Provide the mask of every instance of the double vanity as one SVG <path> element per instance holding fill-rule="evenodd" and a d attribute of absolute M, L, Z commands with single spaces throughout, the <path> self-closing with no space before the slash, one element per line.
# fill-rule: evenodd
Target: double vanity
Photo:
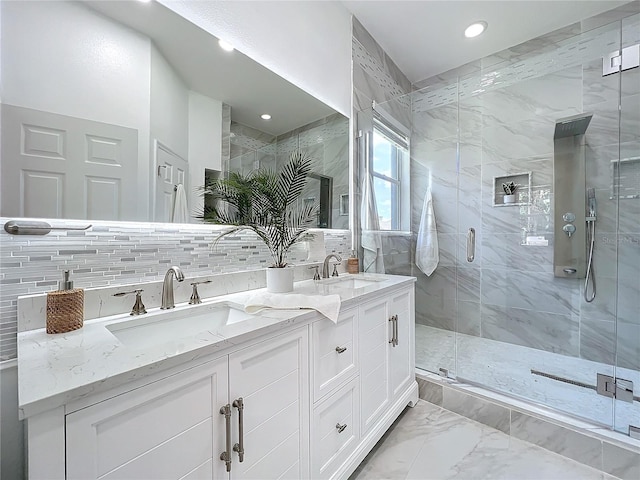
<path fill-rule="evenodd" d="M 146 315 L 130 316 L 129 312 L 87 320 L 82 329 L 64 334 L 47 335 L 42 327 L 19 332 L 19 408 L 27 423 L 29 479 L 143 479 L 250 478 L 257 479 L 348 478 L 405 407 L 417 403 L 418 391 L 414 375 L 414 278 L 388 275 L 358 274 L 316 281 L 308 280 L 295 283 L 294 293 L 306 295 L 340 295 L 341 307 L 337 324 L 313 310 L 264 310 L 251 316 L 242 308 L 254 290 L 207 298 L 199 305 L 179 304 L 169 311 L 151 307 Z"/>

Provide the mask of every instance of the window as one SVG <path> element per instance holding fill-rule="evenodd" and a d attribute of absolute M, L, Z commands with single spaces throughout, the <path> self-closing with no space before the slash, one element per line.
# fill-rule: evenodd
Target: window
<path fill-rule="evenodd" d="M 372 152 L 370 170 L 372 177 L 378 215 L 381 230 L 410 230 L 409 189 L 409 142 L 407 136 L 401 133 L 388 122 L 381 118 L 375 118 L 373 124 Z"/>

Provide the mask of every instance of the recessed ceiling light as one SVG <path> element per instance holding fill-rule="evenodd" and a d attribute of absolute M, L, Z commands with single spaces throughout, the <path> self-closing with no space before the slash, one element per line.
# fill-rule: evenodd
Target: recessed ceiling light
<path fill-rule="evenodd" d="M 149 3 L 152 1 L 150 0 L 138 0 L 139 2 L 144 3 Z"/>
<path fill-rule="evenodd" d="M 218 42 L 220 47 L 224 50 L 230 52 L 234 50 L 234 47 L 229 43 L 223 40 L 219 40 Z"/>
<path fill-rule="evenodd" d="M 486 29 L 488 25 L 486 21 L 478 21 L 470 25 L 466 28 L 464 33 L 465 37 L 470 38 L 476 37 L 483 33 Z"/>
<path fill-rule="evenodd" d="M 272 115 L 264 113 L 266 114 L 262 114 L 261 117 L 264 120 L 270 120 Z"/>

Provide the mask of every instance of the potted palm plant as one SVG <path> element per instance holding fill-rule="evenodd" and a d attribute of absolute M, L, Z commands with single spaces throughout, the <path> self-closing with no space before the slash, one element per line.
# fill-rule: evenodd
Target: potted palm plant
<path fill-rule="evenodd" d="M 268 169 L 257 169 L 245 175 L 235 172 L 230 173 L 228 178 L 218 179 L 204 186 L 204 195 L 210 195 L 216 200 L 210 208 L 206 209 L 202 217 L 205 221 L 231 226 L 216 238 L 215 243 L 227 236 L 242 230 L 252 230 L 265 244 L 271 253 L 273 264 L 267 270 L 267 290 L 273 292 L 287 292 L 293 290 L 293 269 L 287 268 L 287 255 L 292 246 L 303 239 L 307 230 L 316 222 L 318 205 L 297 202 L 304 189 L 312 166 L 312 159 L 299 151 L 293 151 L 289 160 L 278 172 Z"/>

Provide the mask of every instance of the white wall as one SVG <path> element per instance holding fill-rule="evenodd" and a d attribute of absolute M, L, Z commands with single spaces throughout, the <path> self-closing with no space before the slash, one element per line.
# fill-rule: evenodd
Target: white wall
<path fill-rule="evenodd" d="M 189 166 L 190 188 L 188 203 L 192 213 L 202 210 L 204 203 L 203 197 L 198 192 L 197 187 L 204 185 L 205 177 L 205 168 L 221 171 L 222 135 L 222 102 L 210 98 L 192 91 L 189 94 L 189 152 L 188 156 Z"/>
<path fill-rule="evenodd" d="M 189 90 L 183 81 L 153 44 L 151 51 L 151 80 L 150 84 L 151 98 L 151 140 L 156 139 L 186 160 L 189 148 L 189 137 L 188 133 L 189 125 Z"/>
<path fill-rule="evenodd" d="M 187 162 L 189 147 L 189 90 L 181 78 L 153 44 L 151 50 L 150 113 L 150 135 L 148 139 L 150 152 L 154 151 L 154 140 L 158 141 Z M 155 210 L 154 215 L 158 215 L 157 209 L 160 207 L 154 204 L 157 200 L 155 189 L 158 185 L 157 178 L 154 173 L 146 177 L 150 183 L 150 209 Z M 148 172 L 155 172 L 155 162 L 153 158 L 149 158 L 147 169 Z M 171 218 L 160 215 L 153 218 Z"/>
<path fill-rule="evenodd" d="M 221 1 L 209 2 L 182 0 L 157 0 L 215 36 L 229 41 L 240 51 L 322 101 L 347 117 L 351 118 L 351 16 L 344 6 L 335 1 Z"/>
<path fill-rule="evenodd" d="M 139 131 L 138 160 L 150 158 L 148 149 L 150 100 L 149 96 L 150 68 L 150 40 L 99 15 L 82 5 L 64 2 L 1 2 L 2 14 L 2 59 L 3 103 L 133 128 Z M 138 202 L 139 219 L 147 219 L 147 202 Z M 148 181 L 143 181 L 139 174 L 138 189 L 142 192 L 148 192 Z M 139 165 L 139 173 L 148 168 L 147 162 Z"/>

